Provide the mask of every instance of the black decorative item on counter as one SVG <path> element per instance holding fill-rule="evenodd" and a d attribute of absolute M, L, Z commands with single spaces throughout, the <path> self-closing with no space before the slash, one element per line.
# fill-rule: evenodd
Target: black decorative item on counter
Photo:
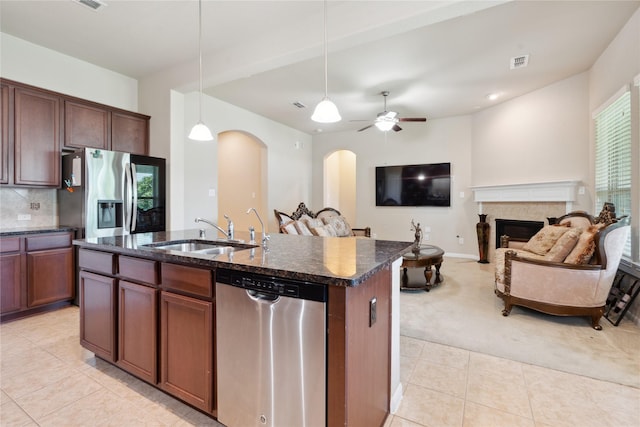
<path fill-rule="evenodd" d="M 479 253 L 479 262 L 484 264 L 489 263 L 488 258 L 488 248 L 490 233 L 490 224 L 486 220 L 488 215 L 484 214 L 479 214 L 479 221 L 476 225 L 477 236 Z"/>

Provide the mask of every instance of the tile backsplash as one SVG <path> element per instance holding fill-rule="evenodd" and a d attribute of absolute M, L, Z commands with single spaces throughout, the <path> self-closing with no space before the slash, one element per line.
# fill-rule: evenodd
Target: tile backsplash
<path fill-rule="evenodd" d="M 56 189 L 5 188 L 0 188 L 0 229 L 22 228 L 29 227 L 58 226 L 58 214 Z"/>

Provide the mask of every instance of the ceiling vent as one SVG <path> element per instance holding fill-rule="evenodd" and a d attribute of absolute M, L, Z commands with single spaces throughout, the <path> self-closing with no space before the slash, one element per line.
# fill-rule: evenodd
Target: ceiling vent
<path fill-rule="evenodd" d="M 522 56 L 512 57 L 510 61 L 510 69 L 516 69 L 525 67 L 528 65 L 529 55 L 520 55 Z"/>
<path fill-rule="evenodd" d="M 295 106 L 300 109 L 302 109 L 306 108 L 306 105 L 298 101 L 294 101 L 296 102 L 291 103 Z"/>
<path fill-rule="evenodd" d="M 98 0 L 72 0 L 77 3 L 85 6 L 92 9 L 92 10 L 97 11 L 102 8 L 108 5 L 102 1 Z"/>

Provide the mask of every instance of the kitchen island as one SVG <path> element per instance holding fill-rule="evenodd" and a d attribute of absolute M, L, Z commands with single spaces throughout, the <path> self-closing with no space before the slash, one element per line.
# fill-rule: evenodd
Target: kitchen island
<path fill-rule="evenodd" d="M 317 425 L 380 426 L 401 395 L 399 380 L 399 270 L 402 254 L 411 246 L 411 242 L 397 242 L 360 238 L 324 238 L 308 236 L 272 235 L 266 250 L 259 246 L 240 245 L 233 250 L 215 254 L 196 251 L 165 250 L 158 247 L 161 242 L 208 241 L 227 245 L 226 241 L 199 237 L 198 230 L 179 231 L 86 239 L 73 241 L 79 248 L 79 278 L 81 333 L 82 345 L 104 359 L 218 419 L 217 403 L 227 390 L 217 386 L 216 359 L 226 349 L 217 345 L 215 328 L 226 328 L 232 325 L 216 325 L 216 309 L 226 306 L 223 298 L 216 298 L 217 274 L 260 275 L 293 283 L 312 283 L 326 288 L 326 393 L 326 420 Z M 267 416 L 266 421 L 256 418 L 255 425 L 273 425 Z M 238 238 L 248 240 L 248 233 L 236 233 Z"/>

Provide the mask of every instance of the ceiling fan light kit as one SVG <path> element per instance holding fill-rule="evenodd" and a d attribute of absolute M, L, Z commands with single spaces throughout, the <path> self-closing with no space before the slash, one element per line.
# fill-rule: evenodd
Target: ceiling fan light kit
<path fill-rule="evenodd" d="M 198 44 L 199 56 L 199 121 L 191 130 L 188 137 L 193 140 L 200 141 L 210 141 L 214 139 L 212 134 L 208 127 L 202 122 L 202 50 L 201 46 L 202 32 L 202 0 L 199 0 L 199 7 L 198 12 L 199 20 L 198 24 L 199 30 L 199 40 Z"/>
<path fill-rule="evenodd" d="M 360 132 L 370 128 L 370 127 L 374 126 L 381 131 L 386 132 L 392 130 L 397 132 L 403 129 L 398 124 L 398 122 L 426 122 L 426 117 L 414 118 L 406 118 L 398 117 L 398 113 L 394 111 L 387 111 L 387 105 L 386 101 L 390 91 L 382 91 L 381 94 L 384 98 L 384 111 L 378 113 L 373 123 L 358 130 Z"/>
<path fill-rule="evenodd" d="M 327 0 L 324 0 L 324 23 L 323 27 L 324 31 L 323 39 L 324 49 L 324 80 L 325 90 L 323 99 L 318 103 L 311 118 L 313 121 L 321 123 L 334 123 L 342 120 L 336 105 L 328 98 L 328 67 L 327 28 Z"/>

